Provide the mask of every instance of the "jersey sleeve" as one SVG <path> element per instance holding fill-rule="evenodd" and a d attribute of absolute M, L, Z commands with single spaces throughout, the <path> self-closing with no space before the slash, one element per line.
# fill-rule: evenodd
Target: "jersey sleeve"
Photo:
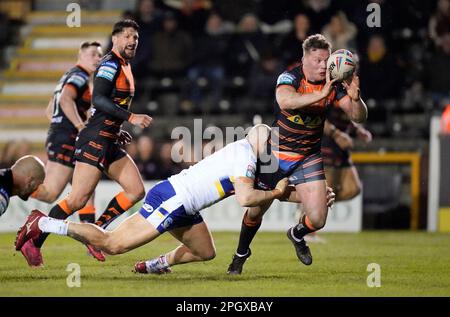
<path fill-rule="evenodd" d="M 256 167 L 256 159 L 253 153 L 250 145 L 244 146 L 237 151 L 236 163 L 233 170 L 233 175 L 235 179 L 241 177 L 245 177 L 255 179 Z"/>
<path fill-rule="evenodd" d="M 282 85 L 286 85 L 294 87 L 297 90 L 299 87 L 300 83 L 300 79 L 298 75 L 291 71 L 286 71 L 279 75 L 279 76 L 277 80 L 277 84 L 276 87 L 278 87 Z"/>
<path fill-rule="evenodd" d="M 88 83 L 88 77 L 85 75 L 81 73 L 74 73 L 70 75 L 66 82 L 66 85 L 71 85 L 76 90 L 77 94 L 81 94 Z"/>
<path fill-rule="evenodd" d="M 94 107 L 105 112 L 110 114 L 119 119 L 126 121 L 130 118 L 131 114 L 128 110 L 124 109 L 117 105 L 112 101 L 110 97 L 114 89 L 116 77 L 119 75 L 119 65 L 112 61 L 106 61 L 101 64 L 98 69 L 95 75 L 93 89 L 92 100 Z"/>

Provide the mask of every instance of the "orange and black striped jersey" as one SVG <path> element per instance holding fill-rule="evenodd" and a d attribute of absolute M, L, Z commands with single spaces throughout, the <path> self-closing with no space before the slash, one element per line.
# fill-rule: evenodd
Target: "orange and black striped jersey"
<path fill-rule="evenodd" d="M 86 127 L 82 132 L 94 136 L 99 136 L 107 138 L 116 139 L 121 126 L 124 121 L 129 119 L 131 113 L 129 109 L 135 90 L 133 77 L 130 64 L 114 51 L 111 51 L 104 56 L 94 74 L 93 100 L 93 106 L 92 115 Z"/>
<path fill-rule="evenodd" d="M 50 128 L 50 132 L 64 130 L 68 133 L 78 133 L 77 129 L 67 117 L 61 108 L 60 101 L 60 97 L 64 87 L 70 87 L 74 89 L 76 93 L 75 103 L 80 117 L 84 122 L 87 118 L 86 113 L 91 106 L 91 92 L 89 86 L 89 73 L 78 64 L 63 75 L 60 80 L 53 93 L 53 111 Z"/>
<path fill-rule="evenodd" d="M 279 129 L 274 129 L 275 137 L 270 140 L 272 147 L 278 147 L 279 151 L 285 151 L 298 153 L 303 158 L 320 151 L 321 141 L 326 113 L 326 110 L 334 104 L 338 104 L 339 100 L 346 96 L 346 92 L 340 83 L 334 89 L 327 98 L 323 99 L 316 103 L 299 109 L 291 110 L 284 110 L 277 104 L 278 112 L 272 126 Z M 301 65 L 283 73 L 278 78 L 277 83 L 277 87 L 284 85 L 292 86 L 299 94 L 307 94 L 315 91 L 319 91 L 323 88 L 325 81 L 313 83 L 307 80 L 302 70 Z"/>

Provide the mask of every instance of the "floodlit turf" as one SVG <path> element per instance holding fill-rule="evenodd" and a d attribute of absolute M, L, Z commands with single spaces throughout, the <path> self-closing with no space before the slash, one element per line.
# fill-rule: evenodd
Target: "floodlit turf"
<path fill-rule="evenodd" d="M 190 264 L 174 267 L 172 274 L 160 276 L 138 275 L 131 272 L 135 261 L 156 256 L 176 246 L 177 242 L 168 233 L 150 244 L 124 255 L 108 257 L 106 262 L 100 263 L 87 256 L 83 245 L 66 237 L 51 236 L 44 248 L 45 268 L 30 269 L 20 253 L 13 250 L 14 234 L 0 234 L 0 296 L 194 296 L 287 296 L 292 297 L 315 296 L 450 296 L 450 235 L 406 232 L 366 232 L 359 234 L 321 234 L 329 242 L 325 244 L 310 244 L 314 259 L 313 266 L 307 267 L 298 262 L 291 244 L 283 232 L 273 233 L 260 232 L 254 241 L 253 254 L 247 263 L 242 276 L 229 276 L 225 273 L 238 238 L 238 233 L 220 233 L 214 234 L 218 256 L 210 262 Z M 368 288 L 366 281 L 368 276 L 367 267 L 369 263 L 378 263 L 381 267 L 381 288 Z M 66 281 L 69 274 L 66 270 L 69 263 L 78 263 L 81 268 L 81 287 L 68 288 Z"/>

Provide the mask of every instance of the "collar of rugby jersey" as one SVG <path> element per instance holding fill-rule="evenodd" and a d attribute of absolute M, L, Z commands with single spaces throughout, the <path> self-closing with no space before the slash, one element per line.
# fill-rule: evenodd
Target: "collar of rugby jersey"
<path fill-rule="evenodd" d="M 112 49 L 113 54 L 117 56 L 121 62 L 122 64 L 127 65 L 128 65 L 128 62 L 122 57 L 120 53 L 119 53 L 114 49 Z"/>

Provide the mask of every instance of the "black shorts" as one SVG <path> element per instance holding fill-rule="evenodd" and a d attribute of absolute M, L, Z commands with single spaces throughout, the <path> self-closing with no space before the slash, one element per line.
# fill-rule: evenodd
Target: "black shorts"
<path fill-rule="evenodd" d="M 290 168 L 288 169 L 283 169 L 282 166 L 289 166 L 279 160 L 278 170 L 272 173 L 262 173 L 261 169 L 265 164 L 259 162 L 255 179 L 256 179 L 256 188 L 266 190 L 274 189 L 278 182 L 285 177 L 289 177 L 289 184 L 294 185 L 306 183 L 318 180 L 325 180 L 325 175 L 322 156 L 320 152 L 309 155 L 295 164 L 289 164 Z M 277 159 L 272 152 L 271 154 L 272 159 Z"/>
<path fill-rule="evenodd" d="M 85 136 L 81 133 L 77 138 L 75 145 L 76 148 L 75 153 L 75 160 L 81 162 L 97 167 L 102 172 L 108 169 L 111 164 L 127 155 L 126 151 L 121 148 L 114 139 L 109 139 L 99 136 L 95 138 Z"/>
<path fill-rule="evenodd" d="M 75 146 L 75 142 L 77 134 L 62 130 L 56 130 L 52 131 L 49 131 L 45 144 L 48 158 L 49 161 L 55 162 L 74 169 L 75 162 L 74 158 Z"/>
<path fill-rule="evenodd" d="M 344 168 L 351 167 L 354 165 L 351 159 L 349 150 L 345 150 L 341 149 L 333 139 L 328 137 L 324 135 L 322 139 L 322 147 L 321 149 L 325 167 Z"/>

